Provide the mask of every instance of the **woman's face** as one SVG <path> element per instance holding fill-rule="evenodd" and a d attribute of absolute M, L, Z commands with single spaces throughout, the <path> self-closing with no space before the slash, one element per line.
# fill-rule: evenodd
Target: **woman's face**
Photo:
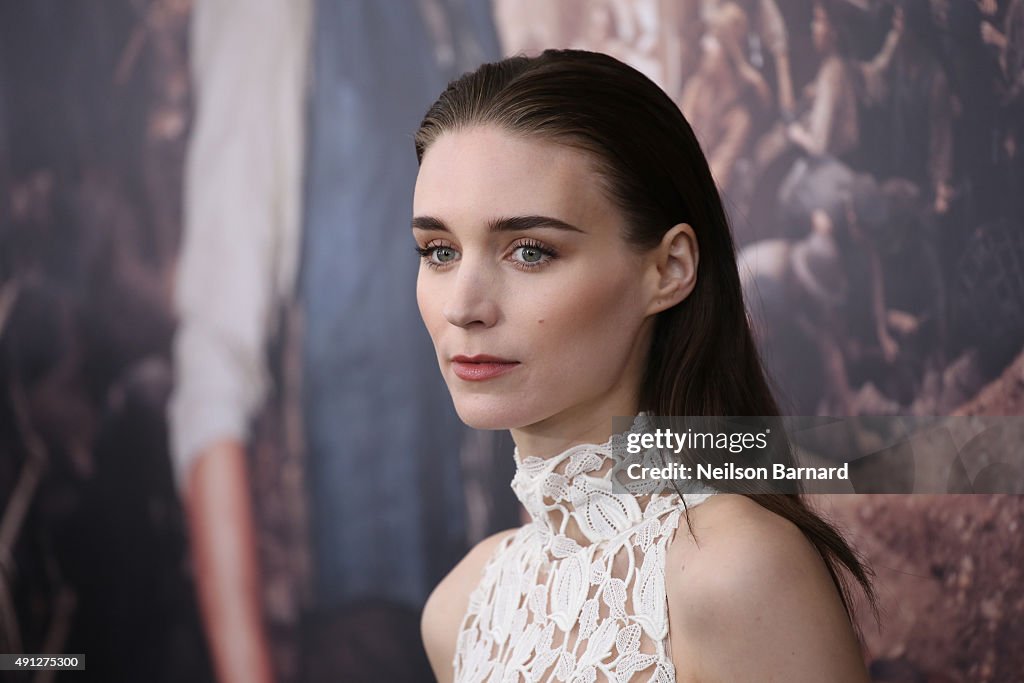
<path fill-rule="evenodd" d="M 516 137 L 496 127 L 480 126 L 440 136 L 424 155 L 415 187 L 413 233 L 423 257 L 417 283 L 417 301 L 458 414 L 467 425 L 483 429 L 514 429 L 542 423 L 553 425 L 574 419 L 606 419 L 635 412 L 637 387 L 649 346 L 651 278 L 643 258 L 623 241 L 624 219 L 601 190 L 587 153 L 545 140 Z"/>

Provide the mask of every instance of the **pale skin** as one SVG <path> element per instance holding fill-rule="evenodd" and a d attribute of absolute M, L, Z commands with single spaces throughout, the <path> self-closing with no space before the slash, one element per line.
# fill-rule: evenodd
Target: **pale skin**
<path fill-rule="evenodd" d="M 640 253 L 623 241 L 624 218 L 602 191 L 589 156 L 585 152 L 541 139 L 518 137 L 492 126 L 478 126 L 442 135 L 425 153 L 415 189 L 413 235 L 424 256 L 417 287 L 418 304 L 459 415 L 471 427 L 509 430 L 522 454 L 552 456 L 575 444 L 607 440 L 612 416 L 636 414 L 638 391 L 656 314 L 682 301 L 693 291 L 699 262 L 696 235 L 689 224 L 671 226 L 658 246 Z M 679 681 L 868 681 L 855 637 L 821 558 L 795 526 L 742 496 L 721 494 L 692 509 L 691 518 L 700 541 L 699 549 L 682 523 L 666 557 L 671 652 Z M 510 529 L 480 542 L 435 589 L 424 608 L 421 634 L 438 681 L 452 681 L 456 639 L 470 594 L 481 578 L 483 567 Z M 452 355 L 490 354 L 519 364 L 500 377 L 478 382 L 462 380 L 453 372 Z M 519 222 L 514 230 L 490 230 L 492 222 L 525 216 L 556 218 L 562 228 Z"/>

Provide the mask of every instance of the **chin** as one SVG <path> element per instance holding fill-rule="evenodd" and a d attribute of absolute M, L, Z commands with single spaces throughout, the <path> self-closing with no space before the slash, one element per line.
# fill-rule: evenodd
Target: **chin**
<path fill-rule="evenodd" d="M 539 421 L 532 410 L 521 401 L 516 401 L 509 397 L 487 396 L 470 396 L 459 398 L 454 398 L 455 409 L 460 419 L 469 427 L 482 430 L 503 430 L 517 428 Z"/>

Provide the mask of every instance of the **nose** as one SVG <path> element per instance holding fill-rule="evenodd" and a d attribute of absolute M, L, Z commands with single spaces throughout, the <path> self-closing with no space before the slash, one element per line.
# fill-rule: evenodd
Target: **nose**
<path fill-rule="evenodd" d="M 443 314 L 447 321 L 453 325 L 464 328 L 476 325 L 487 327 L 493 326 L 498 320 L 498 306 L 494 295 L 497 284 L 495 274 L 491 272 L 482 264 L 474 264 L 472 260 L 462 257 L 453 278 L 453 283 L 443 309 Z"/>

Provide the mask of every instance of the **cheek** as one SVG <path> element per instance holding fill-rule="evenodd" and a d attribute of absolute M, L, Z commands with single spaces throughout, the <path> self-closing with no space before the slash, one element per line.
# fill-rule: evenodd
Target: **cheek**
<path fill-rule="evenodd" d="M 429 329 L 429 321 L 428 311 L 426 307 L 429 300 L 425 285 L 422 276 L 422 272 L 417 276 L 416 289 L 416 299 L 421 318 Z"/>
<path fill-rule="evenodd" d="M 534 332 L 537 351 L 543 349 L 546 364 L 551 363 L 554 374 L 562 375 L 570 371 L 577 375 L 582 371 L 596 378 L 603 368 L 611 369 L 622 365 L 642 322 L 641 309 L 638 302 L 638 275 L 630 271 L 610 272 L 606 270 L 590 270 L 601 273 L 601 277 L 574 278 L 557 291 L 535 302 L 528 319 Z"/>
<path fill-rule="evenodd" d="M 441 317 L 441 308 L 442 304 L 441 293 L 438 289 L 437 282 L 424 275 L 422 267 L 417 279 L 416 292 L 417 303 L 421 317 L 435 345 L 437 341 L 438 322 Z"/>

